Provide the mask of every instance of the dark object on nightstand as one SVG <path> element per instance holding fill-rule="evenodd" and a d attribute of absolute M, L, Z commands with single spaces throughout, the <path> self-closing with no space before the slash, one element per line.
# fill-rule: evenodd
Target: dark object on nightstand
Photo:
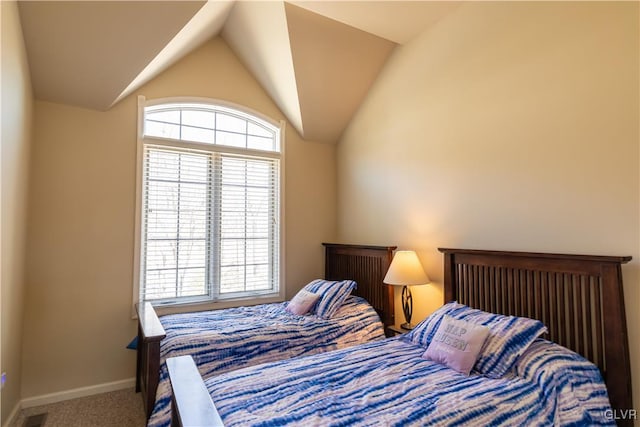
<path fill-rule="evenodd" d="M 393 325 L 388 325 L 385 332 L 387 337 L 391 337 L 395 336 L 402 335 L 409 332 L 410 331 L 406 329 L 399 326 Z"/>

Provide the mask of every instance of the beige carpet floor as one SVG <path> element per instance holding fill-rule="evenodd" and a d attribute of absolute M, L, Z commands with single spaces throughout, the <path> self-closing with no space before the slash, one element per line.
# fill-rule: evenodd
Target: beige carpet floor
<path fill-rule="evenodd" d="M 42 427 L 145 427 L 145 416 L 140 394 L 136 394 L 134 389 L 127 389 L 52 404 L 24 409 L 14 421 L 11 427 L 25 427 L 25 423 L 29 416 L 44 413 L 48 414 Z"/>

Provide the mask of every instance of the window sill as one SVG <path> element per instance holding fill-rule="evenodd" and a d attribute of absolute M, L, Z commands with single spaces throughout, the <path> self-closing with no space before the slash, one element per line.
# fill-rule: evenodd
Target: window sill
<path fill-rule="evenodd" d="M 158 316 L 170 314 L 189 312 L 214 310 L 244 306 L 283 302 L 285 298 L 278 296 L 269 296 L 271 297 L 258 298 L 254 297 L 238 299 L 213 301 L 199 302 L 171 305 L 164 305 L 154 306 L 154 309 Z"/>

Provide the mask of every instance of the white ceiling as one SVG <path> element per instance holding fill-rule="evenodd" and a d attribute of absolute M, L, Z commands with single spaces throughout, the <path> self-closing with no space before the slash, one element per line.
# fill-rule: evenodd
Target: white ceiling
<path fill-rule="evenodd" d="M 96 2 L 20 1 L 19 6 L 22 26 L 35 96 L 39 99 L 101 110 L 106 110 L 127 86 L 162 50 L 206 2 L 175 1 L 147 2 Z"/>
<path fill-rule="evenodd" d="M 290 3 L 377 36 L 399 44 L 407 43 L 432 25 L 459 5 L 460 1 L 380 1 L 376 0 L 366 1 L 361 0 L 355 1 L 331 1 L 291 0 Z"/>
<path fill-rule="evenodd" d="M 104 111 L 210 38 L 221 35 L 271 96 L 299 133 L 308 140 L 336 143 L 396 44 L 404 44 L 423 32 L 456 7 L 460 2 L 404 1 L 248 1 L 217 0 L 203 1 L 19 1 L 19 7 L 35 98 Z"/>

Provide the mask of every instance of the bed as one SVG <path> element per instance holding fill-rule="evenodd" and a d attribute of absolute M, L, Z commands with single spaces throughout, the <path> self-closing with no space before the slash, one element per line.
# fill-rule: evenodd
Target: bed
<path fill-rule="evenodd" d="M 173 421 L 174 425 L 246 425 L 328 425 L 340 423 L 356 425 L 513 425 L 517 424 L 536 425 L 631 425 L 632 421 L 624 417 L 632 406 L 630 369 L 622 284 L 621 267 L 630 257 L 567 255 L 452 249 L 440 249 L 444 254 L 444 274 L 445 300 L 458 302 L 445 305 L 407 335 L 327 353 L 257 366 L 202 380 L 189 358 L 169 359 L 169 367 L 173 389 Z M 425 350 L 420 339 L 437 336 L 436 320 L 455 315 L 462 313 L 506 319 L 526 319 L 532 339 L 516 353 L 505 350 L 504 356 L 493 352 L 480 356 L 473 369 L 495 368 L 507 360 L 500 375 L 491 375 L 490 371 L 464 376 L 441 364 L 419 357 Z M 508 344 L 518 343 L 524 335 L 517 328 L 516 339 Z M 547 333 L 539 337 L 539 324 Z"/>
<path fill-rule="evenodd" d="M 371 246 L 324 243 L 325 249 L 325 279 L 330 281 L 353 280 L 358 284 L 349 297 L 331 319 L 321 319 L 316 316 L 294 316 L 286 311 L 287 303 L 267 304 L 213 311 L 170 315 L 159 318 L 150 303 L 138 306 L 138 334 L 136 391 L 142 393 L 147 419 L 153 414 L 151 425 L 162 425 L 164 419 L 169 417 L 171 395 L 165 358 L 181 355 L 193 355 L 202 374 L 208 376 L 259 363 L 346 347 L 384 337 L 384 327 L 394 323 L 393 290 L 382 282 L 392 258 L 393 246 Z"/>

